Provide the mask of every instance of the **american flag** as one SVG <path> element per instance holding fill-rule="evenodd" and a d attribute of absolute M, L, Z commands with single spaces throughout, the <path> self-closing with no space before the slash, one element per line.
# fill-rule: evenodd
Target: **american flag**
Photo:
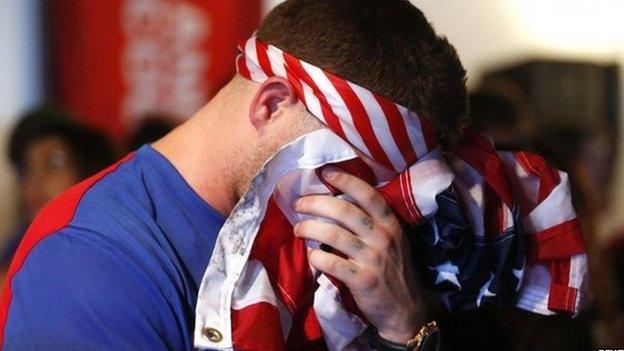
<path fill-rule="evenodd" d="M 577 313 L 581 304 L 586 273 L 586 254 L 578 220 L 571 204 L 567 175 L 551 167 L 539 156 L 524 152 L 498 152 L 486 136 L 468 130 L 453 153 L 443 153 L 438 145 L 435 125 L 414 112 L 371 91 L 297 58 L 253 36 L 242 44 L 236 64 L 240 75 L 260 84 L 273 75 L 287 78 L 310 113 L 328 127 L 306 135 L 285 147 L 268 162 L 252 182 L 249 190 L 230 215 L 220 233 L 210 262 L 202 281 L 196 310 L 195 347 L 213 349 L 273 350 L 288 349 L 315 350 L 367 350 L 368 346 L 359 342 L 359 337 L 369 325 L 346 288 L 334 278 L 317 272 L 307 263 L 307 250 L 319 244 L 294 238 L 292 226 L 306 217 L 291 209 L 295 198 L 309 194 L 339 194 L 321 178 L 320 168 L 329 164 L 336 165 L 376 186 L 405 224 L 407 233 L 423 248 L 417 262 L 424 265 L 426 286 L 449 311 L 477 308 L 484 304 L 512 305 L 540 314 Z"/>

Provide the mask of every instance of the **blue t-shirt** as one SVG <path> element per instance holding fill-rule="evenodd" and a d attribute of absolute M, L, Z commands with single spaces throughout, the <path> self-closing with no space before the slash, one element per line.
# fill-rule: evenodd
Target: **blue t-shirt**
<path fill-rule="evenodd" d="M 42 211 L 25 236 L 13 261 L 3 293 L 1 313 L 5 350 L 188 350 L 193 348 L 193 332 L 198 289 L 224 218 L 195 193 L 168 160 L 148 145 L 121 161 L 64 193 Z"/>

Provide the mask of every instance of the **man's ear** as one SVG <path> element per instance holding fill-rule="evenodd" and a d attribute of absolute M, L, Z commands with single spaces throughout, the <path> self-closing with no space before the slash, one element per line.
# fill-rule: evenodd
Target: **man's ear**
<path fill-rule="evenodd" d="M 274 120 L 279 117 L 278 110 L 280 106 L 287 107 L 296 104 L 298 99 L 294 89 L 289 81 L 281 77 L 274 76 L 269 78 L 262 83 L 251 102 L 249 116 L 252 124 L 259 132 L 267 125 Z"/>

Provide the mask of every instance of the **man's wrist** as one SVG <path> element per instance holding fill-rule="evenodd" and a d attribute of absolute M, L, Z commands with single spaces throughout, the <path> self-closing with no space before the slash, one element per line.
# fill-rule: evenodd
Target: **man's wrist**
<path fill-rule="evenodd" d="M 423 303 L 420 301 L 411 308 L 406 308 L 402 309 L 402 313 L 397 313 L 397 322 L 393 323 L 388 323 L 384 326 L 378 326 L 377 329 L 378 335 L 382 338 L 389 341 L 399 343 L 404 343 L 411 339 L 414 335 L 414 332 L 419 330 L 425 325 L 426 325 L 429 319 Z"/>
<path fill-rule="evenodd" d="M 421 329 L 421 328 L 427 324 L 427 320 L 424 316 L 408 324 L 404 327 L 384 330 L 380 329 L 377 330 L 379 336 L 385 340 L 397 343 L 406 343 L 413 337 L 415 332 Z"/>
<path fill-rule="evenodd" d="M 371 327 L 367 333 L 368 345 L 374 349 L 380 351 L 438 351 L 441 343 L 439 327 L 435 321 L 430 321 L 421 327 L 416 331 L 414 331 L 412 336 L 406 342 L 397 342 L 386 339 L 380 335 L 377 329 Z"/>

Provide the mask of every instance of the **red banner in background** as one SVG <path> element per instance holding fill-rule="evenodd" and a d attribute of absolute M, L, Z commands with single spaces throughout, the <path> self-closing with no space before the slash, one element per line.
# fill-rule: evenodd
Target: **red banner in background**
<path fill-rule="evenodd" d="M 184 119 L 199 109 L 233 75 L 237 41 L 250 35 L 260 23 L 262 0 L 51 0 L 49 13 L 52 32 L 50 50 L 51 67 L 55 83 L 53 91 L 60 104 L 88 124 L 106 132 L 114 138 L 123 137 L 145 114 L 160 113 Z"/>

